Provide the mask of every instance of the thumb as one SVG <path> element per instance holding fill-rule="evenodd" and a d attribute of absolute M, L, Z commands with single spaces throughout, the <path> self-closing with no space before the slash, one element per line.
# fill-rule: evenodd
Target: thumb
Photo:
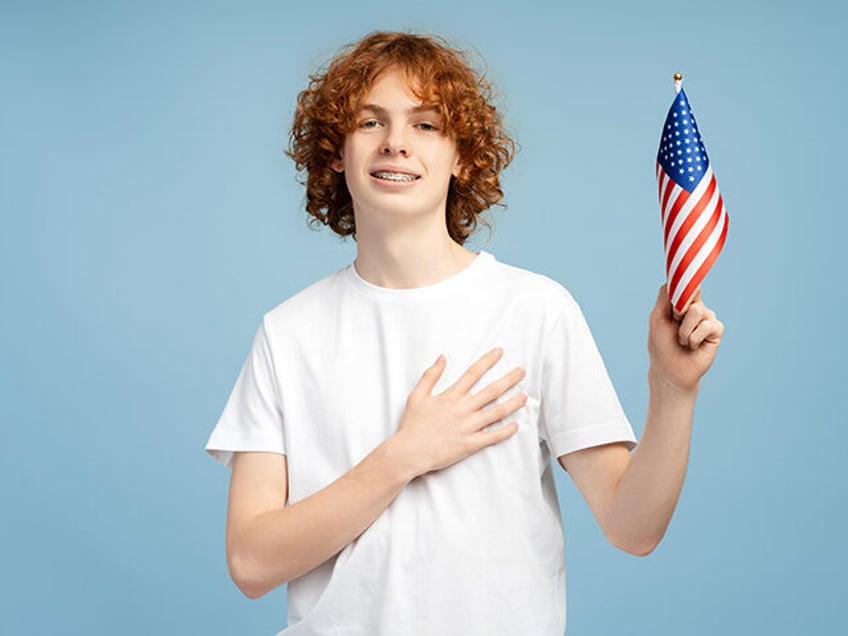
<path fill-rule="evenodd" d="M 675 308 L 673 312 L 675 319 L 679 322 L 688 311 L 692 304 L 696 303 L 701 302 L 702 298 L 701 293 L 701 286 L 699 285 L 691 296 L 684 305 L 683 309 L 679 313 Z"/>

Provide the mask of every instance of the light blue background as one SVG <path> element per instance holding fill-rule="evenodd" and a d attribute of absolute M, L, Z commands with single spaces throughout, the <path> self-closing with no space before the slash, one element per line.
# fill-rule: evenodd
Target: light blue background
<path fill-rule="evenodd" d="M 653 164 L 662 122 L 673 95 L 671 73 L 681 71 L 731 216 L 729 242 L 705 286 L 705 296 L 728 326 L 721 353 L 699 396 L 689 472 L 675 518 L 661 547 L 643 560 L 608 547 L 575 488 L 559 473 L 567 536 L 569 634 L 830 634 L 843 628 L 846 560 L 846 473 L 843 461 L 846 255 L 845 150 L 846 12 L 837 2 L 577 3 L 504 4 L 481 2 L 372 3 L 170 2 L 3 2 L 0 9 L 0 376 L 3 433 L 0 620 L 2 634 L 273 634 L 285 624 L 284 591 L 249 602 L 226 576 L 223 541 L 228 472 L 202 452 L 249 348 L 261 315 L 291 294 L 352 260 L 354 243 L 307 230 L 292 163 L 282 155 L 295 99 L 309 72 L 344 44 L 377 27 L 442 33 L 484 55 L 520 152 L 504 179 L 509 210 L 495 212 L 495 234 L 484 247 L 503 261 L 548 274 L 565 284 L 580 301 L 631 420 L 640 432 L 646 407 L 647 317 L 663 275 Z"/>

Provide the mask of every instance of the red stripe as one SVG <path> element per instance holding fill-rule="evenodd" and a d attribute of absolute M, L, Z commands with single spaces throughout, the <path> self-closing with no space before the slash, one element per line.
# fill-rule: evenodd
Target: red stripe
<path fill-rule="evenodd" d="M 690 193 L 680 187 L 677 196 L 665 220 L 664 231 L 664 245 L 668 244 L 668 236 L 677 216 L 685 205 L 690 197 Z M 672 179 L 669 184 L 675 185 Z"/>
<path fill-rule="evenodd" d="M 703 247 L 719 222 L 722 214 L 721 200 L 719 197 L 719 205 L 713 211 L 707 223 L 693 242 L 681 260 L 673 274 L 669 286 L 673 293 L 678 287 L 681 278 Z"/>
<path fill-rule="evenodd" d="M 667 250 L 666 259 L 666 268 L 670 268 L 675 254 L 680 245 L 683 241 L 691 228 L 704 211 L 717 187 L 716 179 L 713 174 L 706 190 L 690 212 L 679 229 L 672 243 Z"/>
<path fill-rule="evenodd" d="M 663 217 L 663 223 L 665 232 L 667 237 L 667 231 L 666 214 L 665 214 L 667 203 L 673 191 L 676 184 L 675 184 L 674 180 L 669 178 L 666 184 L 665 191 L 661 198 L 661 213 Z M 681 189 L 680 195 L 686 194 L 684 201 L 688 198 L 688 193 Z M 676 200 L 680 202 L 680 197 Z"/>
<path fill-rule="evenodd" d="M 681 277 L 699 252 L 720 220 L 722 209 L 722 203 L 720 195 L 718 205 L 713 209 L 709 220 L 690 246 L 678 265 L 673 274 L 669 287 L 673 290 L 677 289 Z"/>
<path fill-rule="evenodd" d="M 675 308 L 680 314 L 688 301 L 702 281 L 722 250 L 728 231 L 728 219 L 725 215 L 725 223 L 720 237 L 713 249 L 704 262 L 698 269 L 689 283 L 681 294 L 680 298 L 675 306 Z"/>

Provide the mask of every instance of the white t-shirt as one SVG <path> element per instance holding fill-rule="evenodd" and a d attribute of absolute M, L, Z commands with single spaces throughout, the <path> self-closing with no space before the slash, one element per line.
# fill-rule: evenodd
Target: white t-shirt
<path fill-rule="evenodd" d="M 411 389 L 440 354 L 446 354 L 448 364 L 435 392 L 446 389 L 479 357 L 497 345 L 505 350 L 502 359 L 480 380 L 479 389 L 519 364 L 528 372 L 518 388 L 530 396 L 525 406 L 507 419 L 519 421 L 518 432 L 510 439 L 482 450 L 449 468 L 414 479 L 360 537 L 318 568 L 288 584 L 289 636 L 506 635 L 562 636 L 565 626 L 565 577 L 562 527 L 550 459 L 579 449 L 612 442 L 636 443 L 580 309 L 566 290 L 549 278 L 498 262 L 491 254 L 482 251 L 466 269 L 439 283 L 415 289 L 385 289 L 364 281 L 351 265 L 310 286 L 266 314 L 228 402 L 205 448 L 214 457 L 230 466 L 233 451 L 263 451 L 287 454 L 290 503 L 303 499 L 337 479 L 395 431 Z"/>

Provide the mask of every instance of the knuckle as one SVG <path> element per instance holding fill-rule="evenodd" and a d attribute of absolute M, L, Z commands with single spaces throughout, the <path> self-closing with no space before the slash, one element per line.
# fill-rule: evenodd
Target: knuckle
<path fill-rule="evenodd" d="M 496 382 L 488 386 L 485 390 L 485 395 L 489 402 L 496 399 L 504 392 L 505 388 L 501 382 Z"/>
<path fill-rule="evenodd" d="M 485 405 L 495 400 L 498 396 L 499 392 L 495 386 L 489 385 L 473 396 L 474 400 L 481 402 Z"/>
<path fill-rule="evenodd" d="M 509 412 L 507 403 L 501 403 L 491 409 L 491 417 L 496 420 L 499 420 L 506 416 Z"/>

